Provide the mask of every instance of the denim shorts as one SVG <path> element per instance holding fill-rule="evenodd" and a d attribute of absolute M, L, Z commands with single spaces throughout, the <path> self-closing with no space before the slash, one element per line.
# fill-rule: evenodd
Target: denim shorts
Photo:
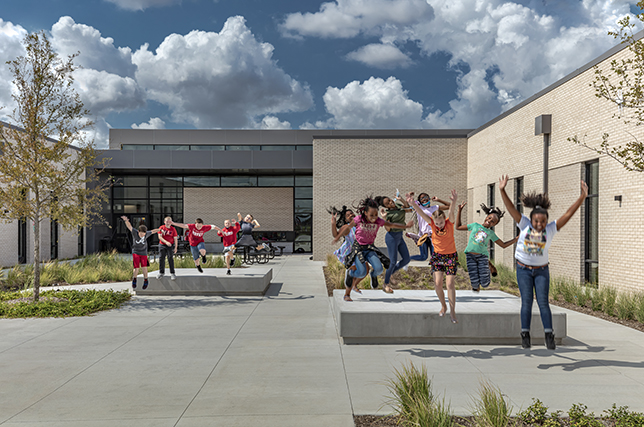
<path fill-rule="evenodd" d="M 190 246 L 191 251 L 193 256 L 193 259 L 196 260 L 201 256 L 200 254 L 200 250 L 205 250 L 205 244 L 204 242 L 200 242 L 197 246 Z"/>

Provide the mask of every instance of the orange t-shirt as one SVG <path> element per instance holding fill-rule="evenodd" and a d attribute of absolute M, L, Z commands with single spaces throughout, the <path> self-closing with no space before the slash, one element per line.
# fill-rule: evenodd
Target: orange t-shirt
<path fill-rule="evenodd" d="M 437 228 L 432 218 L 431 224 L 432 232 L 432 242 L 436 253 L 446 255 L 456 253 L 456 249 L 454 237 L 454 225 L 447 218 L 443 229 Z"/>

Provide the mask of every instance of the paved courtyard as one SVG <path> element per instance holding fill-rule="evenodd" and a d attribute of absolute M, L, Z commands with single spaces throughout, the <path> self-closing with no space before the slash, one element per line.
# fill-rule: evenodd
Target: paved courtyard
<path fill-rule="evenodd" d="M 432 376 L 435 392 L 444 393 L 456 414 L 467 415 L 480 378 L 489 379 L 509 396 L 516 410 L 527 407 L 535 396 L 552 409 L 568 410 L 573 403 L 582 402 L 597 414 L 616 403 L 644 413 L 644 333 L 568 310 L 568 337 L 554 354 L 537 345 L 529 352 L 517 346 L 401 345 L 341 345 L 323 278 L 322 263 L 310 261 L 308 256 L 293 255 L 273 259 L 274 280 L 266 297 L 135 297 L 124 308 L 84 318 L 50 319 L 0 319 L 0 425 L 5 426 L 283 426 L 353 426 L 352 414 L 389 414 L 383 381 L 406 361 L 425 364 Z M 128 282 L 101 286 L 126 289 Z"/>

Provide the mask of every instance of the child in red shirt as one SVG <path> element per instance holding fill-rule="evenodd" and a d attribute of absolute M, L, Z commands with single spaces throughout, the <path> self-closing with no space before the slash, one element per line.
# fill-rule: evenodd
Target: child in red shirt
<path fill-rule="evenodd" d="M 207 260 L 206 255 L 205 243 L 203 237 L 204 234 L 214 228 L 214 225 L 204 225 L 202 218 L 197 218 L 194 224 L 185 224 L 172 222 L 173 225 L 188 230 L 187 234 L 193 259 L 196 267 L 200 273 L 204 273 L 200 263 L 200 255 L 201 257 L 201 261 L 205 264 Z"/>
<path fill-rule="evenodd" d="M 159 228 L 158 235 L 160 244 L 159 245 L 159 271 L 158 278 L 163 278 L 165 271 L 165 258 L 168 257 L 168 263 L 170 268 L 171 280 L 176 280 L 173 255 L 177 252 L 178 246 L 178 234 L 176 230 L 172 225 L 172 218 L 168 216 L 169 217 L 164 218 L 164 224 Z M 174 250 L 172 248 L 174 243 Z"/>
<path fill-rule="evenodd" d="M 234 263 L 234 255 L 235 245 L 237 242 L 237 234 L 240 230 L 241 226 L 238 222 L 233 220 L 235 224 L 233 227 L 230 220 L 225 220 L 224 225 L 224 230 L 217 227 L 213 227 L 218 230 L 217 234 L 222 237 L 223 247 L 224 245 L 223 252 L 225 256 L 227 271 L 226 275 L 231 275 L 230 265 Z"/>

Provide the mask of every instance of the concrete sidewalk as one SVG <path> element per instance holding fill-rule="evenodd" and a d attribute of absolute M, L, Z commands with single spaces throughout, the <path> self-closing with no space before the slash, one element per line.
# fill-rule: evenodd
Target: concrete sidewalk
<path fill-rule="evenodd" d="M 539 398 L 552 409 L 568 410 L 573 403 L 582 402 L 598 414 L 614 402 L 644 412 L 644 334 L 621 326 L 568 311 L 568 339 L 554 354 L 538 346 L 527 352 L 517 346 L 391 345 L 340 345 L 320 263 L 311 261 L 305 256 L 276 257 L 268 265 L 274 269 L 274 281 L 266 297 L 136 297 L 124 308 L 84 318 L 52 319 L 0 319 L 0 426 L 17 426 L 353 426 L 353 414 L 387 413 L 385 381 L 404 362 L 424 363 L 433 377 L 435 392 L 444 393 L 457 414 L 470 414 L 470 395 L 474 395 L 480 378 L 489 378 L 509 396 L 516 408 L 529 406 L 532 397 Z M 100 285 L 104 288 L 128 289 L 129 283 Z"/>

